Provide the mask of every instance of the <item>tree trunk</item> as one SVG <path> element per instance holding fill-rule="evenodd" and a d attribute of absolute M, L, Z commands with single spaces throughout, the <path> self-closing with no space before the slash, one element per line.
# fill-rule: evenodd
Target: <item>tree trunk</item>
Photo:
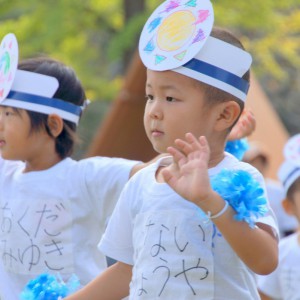
<path fill-rule="evenodd" d="M 125 22 L 129 21 L 131 18 L 135 16 L 144 11 L 145 7 L 145 0 L 124 0 L 123 2 L 124 14 L 125 18 Z"/>
<path fill-rule="evenodd" d="M 123 0 L 123 6 L 124 14 L 125 24 L 130 21 L 130 19 L 134 17 L 143 12 L 144 12 L 145 8 L 145 0 Z M 133 40 L 132 43 L 132 47 L 123 53 L 123 71 L 127 70 L 128 64 L 131 60 L 133 56 L 138 42 L 137 40 Z"/>

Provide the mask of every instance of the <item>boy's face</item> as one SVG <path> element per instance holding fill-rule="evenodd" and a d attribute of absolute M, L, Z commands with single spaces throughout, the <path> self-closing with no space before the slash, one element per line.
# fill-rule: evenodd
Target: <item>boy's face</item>
<path fill-rule="evenodd" d="M 27 113 L 23 110 L 16 110 L 10 107 L 0 106 L 0 150 L 2 158 L 10 160 L 21 160 L 25 161 L 35 156 L 38 153 L 34 150 L 39 146 L 39 141 L 37 138 L 37 134 L 33 133 L 30 133 L 31 126 L 29 117 Z"/>
<path fill-rule="evenodd" d="M 186 133 L 191 132 L 197 137 L 204 135 L 209 140 L 213 133 L 215 119 L 216 115 L 213 108 L 207 105 L 205 107 L 205 101 L 203 97 L 203 91 L 198 87 L 193 79 L 172 71 L 165 71 L 161 72 L 148 70 L 147 75 L 146 89 L 147 101 L 144 116 L 144 124 L 147 135 L 153 146 L 154 150 L 160 153 L 166 152 L 167 147 L 174 145 L 175 138 L 183 138 Z"/>

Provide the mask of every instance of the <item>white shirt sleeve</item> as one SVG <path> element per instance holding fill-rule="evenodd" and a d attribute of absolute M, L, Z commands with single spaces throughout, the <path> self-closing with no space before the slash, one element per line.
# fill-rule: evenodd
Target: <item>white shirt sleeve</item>
<path fill-rule="evenodd" d="M 83 172 L 82 188 L 87 197 L 84 198 L 92 200 L 91 206 L 104 216 L 109 217 L 112 213 L 122 190 L 129 179 L 131 169 L 139 162 L 120 158 L 100 157 L 85 159 L 81 161 L 84 166 Z"/>
<path fill-rule="evenodd" d="M 268 275 L 258 275 L 257 278 L 257 283 L 259 291 L 263 292 L 266 296 L 276 299 L 282 299 L 279 279 L 278 268 L 275 271 Z"/>
<path fill-rule="evenodd" d="M 131 182 L 126 184 L 126 185 L 122 192 L 118 202 L 114 211 L 109 221 L 108 226 L 98 246 L 101 252 L 110 257 L 114 259 L 128 264 L 133 265 L 133 250 L 134 252 L 132 236 L 133 228 L 133 224 L 134 220 L 131 211 L 131 206 L 130 199 L 134 198 L 133 191 L 134 186 Z"/>

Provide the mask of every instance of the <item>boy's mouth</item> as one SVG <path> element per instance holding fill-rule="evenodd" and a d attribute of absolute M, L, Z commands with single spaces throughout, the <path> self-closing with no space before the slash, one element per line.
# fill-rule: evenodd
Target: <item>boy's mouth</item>
<path fill-rule="evenodd" d="M 160 136 L 164 134 L 163 132 L 155 129 L 156 130 L 152 130 L 151 132 L 152 136 L 156 137 Z"/>
<path fill-rule="evenodd" d="M 5 145 L 5 141 L 4 140 L 0 140 L 0 147 L 3 147 Z"/>

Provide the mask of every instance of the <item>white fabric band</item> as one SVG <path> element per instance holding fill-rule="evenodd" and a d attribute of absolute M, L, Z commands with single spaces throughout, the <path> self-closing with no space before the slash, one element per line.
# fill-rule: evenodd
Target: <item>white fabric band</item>
<path fill-rule="evenodd" d="M 214 219 L 219 217 L 225 213 L 229 206 L 229 205 L 228 201 L 225 201 L 225 204 L 222 210 L 216 214 L 215 215 L 211 215 L 211 213 L 209 210 L 207 213 L 208 218 L 210 219 Z"/>
<path fill-rule="evenodd" d="M 245 73 L 249 70 L 253 59 L 249 53 L 237 47 L 213 37 L 209 37 L 200 52 L 189 62 L 180 67 L 171 70 L 179 73 L 218 88 L 238 98 L 244 102 L 246 99 L 249 87 L 249 83 L 242 78 Z"/>

